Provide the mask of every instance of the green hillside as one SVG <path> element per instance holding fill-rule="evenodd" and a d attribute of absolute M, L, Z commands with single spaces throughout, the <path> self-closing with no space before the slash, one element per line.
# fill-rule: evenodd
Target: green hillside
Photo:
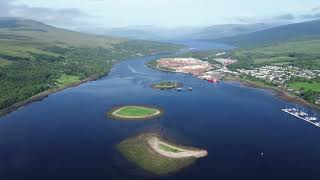
<path fill-rule="evenodd" d="M 15 103 L 47 90 L 53 90 L 77 83 L 88 78 L 96 78 L 105 75 L 111 68 L 114 63 L 127 58 L 158 53 L 163 53 L 175 51 L 181 47 L 174 45 L 138 40 L 130 40 L 119 38 L 96 36 L 60 29 L 31 20 L 12 18 L 0 18 L 0 109 L 5 108 Z"/>
<path fill-rule="evenodd" d="M 320 69 L 320 38 L 316 40 L 293 41 L 280 43 L 274 45 L 264 46 L 250 49 L 238 50 L 233 51 L 228 55 L 238 58 L 239 62 L 229 67 L 234 68 L 242 68 L 246 69 L 259 66 L 266 65 L 276 65 L 285 66 L 292 65 L 306 69 Z"/>
<path fill-rule="evenodd" d="M 216 41 L 234 45 L 239 46 L 248 46 L 250 47 L 263 44 L 272 44 L 286 41 L 303 40 L 311 40 L 315 38 L 320 38 L 320 20 L 315 20 L 317 21 L 313 21 L 293 24 L 285 25 L 265 30 L 255 32 L 243 35 L 236 36 L 227 38 L 217 39 Z"/>

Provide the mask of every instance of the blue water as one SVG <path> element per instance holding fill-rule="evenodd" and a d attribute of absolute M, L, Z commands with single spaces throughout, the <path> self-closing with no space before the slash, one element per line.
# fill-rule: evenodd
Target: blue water
<path fill-rule="evenodd" d="M 267 91 L 250 88 L 235 84 L 223 82 L 216 85 L 205 82 L 188 75 L 161 72 L 148 68 L 143 64 L 147 61 L 159 58 L 159 56 L 152 56 L 118 63 L 108 76 L 96 81 L 83 84 L 77 87 L 53 94 L 41 101 L 30 104 L 6 116 L 0 118 L 0 180 L 107 180 L 111 179 L 124 180 L 158 179 L 169 180 L 209 179 L 230 180 L 240 179 L 247 180 L 261 180 L 279 179 L 284 180 L 319 179 L 318 172 L 320 165 L 320 129 L 303 121 L 287 115 L 279 110 L 289 104 L 279 99 Z M 124 139 L 137 134 L 151 131 L 157 131 L 172 141 L 208 150 L 209 156 L 199 160 L 191 166 L 177 173 L 161 177 L 156 177 L 141 170 L 121 157 L 115 149 L 115 145 Z M 106 111 L 117 105 L 127 104 L 157 105 L 165 110 L 165 115 L 154 120 L 142 122 L 126 122 L 109 119 L 105 116 Z M 165 80 L 176 80 L 184 83 L 186 87 L 193 86 L 193 92 L 160 91 L 149 88 L 151 83 L 158 82 Z"/>

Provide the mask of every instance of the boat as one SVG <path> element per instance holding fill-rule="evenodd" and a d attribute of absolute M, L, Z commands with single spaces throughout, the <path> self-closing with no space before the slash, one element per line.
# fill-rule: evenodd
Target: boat
<path fill-rule="evenodd" d="M 188 90 L 191 91 L 194 89 L 191 87 L 189 87 Z"/>
<path fill-rule="evenodd" d="M 211 83 L 219 83 L 219 80 L 215 78 L 211 79 L 206 80 Z"/>
<path fill-rule="evenodd" d="M 182 88 L 176 88 L 177 91 L 182 91 Z"/>
<path fill-rule="evenodd" d="M 318 122 L 318 118 L 309 116 L 306 112 L 300 111 L 299 109 L 295 108 L 286 108 L 281 110 L 289 114 L 305 121 L 314 125 L 318 127 L 320 127 L 320 122 Z"/>

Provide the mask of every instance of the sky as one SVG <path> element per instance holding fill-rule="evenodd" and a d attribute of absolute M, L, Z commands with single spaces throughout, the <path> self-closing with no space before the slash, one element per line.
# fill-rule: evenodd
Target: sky
<path fill-rule="evenodd" d="M 0 0 L 0 16 L 5 17 L 20 17 L 32 19 L 60 27 L 77 28 L 99 27 L 104 28 L 133 26 L 146 25 L 154 25 L 160 27 L 207 26 L 219 24 L 242 23 L 271 22 L 290 21 L 294 22 L 299 21 L 305 21 L 320 18 L 320 0 L 252 0 L 80 0 L 56 0 L 52 1 L 44 0 Z"/>

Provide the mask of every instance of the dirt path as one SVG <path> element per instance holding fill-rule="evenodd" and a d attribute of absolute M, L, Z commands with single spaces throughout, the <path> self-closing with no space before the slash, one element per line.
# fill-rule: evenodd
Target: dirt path
<path fill-rule="evenodd" d="M 166 157 L 175 159 L 186 158 L 194 157 L 195 158 L 199 158 L 207 156 L 207 154 L 208 154 L 206 150 L 192 150 L 184 149 L 179 147 L 173 146 L 162 141 L 157 137 L 151 137 L 148 139 L 148 143 L 153 150 L 157 153 L 161 155 Z M 171 152 L 163 150 L 159 147 L 159 145 L 160 143 L 165 145 L 174 149 L 176 149 L 180 152 Z"/>

